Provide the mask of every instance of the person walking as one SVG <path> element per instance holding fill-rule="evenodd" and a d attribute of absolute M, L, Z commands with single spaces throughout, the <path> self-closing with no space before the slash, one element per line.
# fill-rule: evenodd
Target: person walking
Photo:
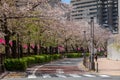
<path fill-rule="evenodd" d="M 98 57 L 96 53 L 94 57 L 96 62 L 97 62 Z"/>

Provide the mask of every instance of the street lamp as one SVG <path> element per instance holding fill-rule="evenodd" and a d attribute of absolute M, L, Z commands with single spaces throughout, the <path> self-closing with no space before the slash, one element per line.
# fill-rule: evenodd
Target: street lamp
<path fill-rule="evenodd" d="M 95 70 L 94 55 L 94 19 L 95 18 L 91 17 L 91 49 L 90 62 L 90 70 Z"/>
<path fill-rule="evenodd" d="M 84 54 L 83 57 L 84 55 L 83 63 L 86 67 L 86 31 L 83 31 L 84 35 L 84 40 L 83 38 L 84 42 Z"/>

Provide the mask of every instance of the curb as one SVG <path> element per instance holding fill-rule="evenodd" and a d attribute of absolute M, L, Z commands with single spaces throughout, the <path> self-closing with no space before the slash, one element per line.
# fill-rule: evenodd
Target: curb
<path fill-rule="evenodd" d="M 5 72 L 0 75 L 0 79 L 2 79 L 9 74 L 9 72 Z"/>

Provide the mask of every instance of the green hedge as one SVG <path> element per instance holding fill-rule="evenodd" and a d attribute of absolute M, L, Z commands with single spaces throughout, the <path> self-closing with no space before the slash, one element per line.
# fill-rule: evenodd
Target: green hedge
<path fill-rule="evenodd" d="M 10 71 L 22 71 L 26 70 L 27 67 L 33 64 L 42 63 L 51 62 L 49 61 L 60 59 L 61 57 L 61 55 L 59 54 L 55 54 L 51 55 L 36 55 L 28 57 L 24 57 L 19 59 L 5 59 L 4 65 L 5 63 L 5 68 Z"/>
<path fill-rule="evenodd" d="M 52 57 L 51 55 L 52 59 L 52 60 L 56 60 L 61 58 L 61 55 L 59 54 L 54 54 Z"/>
<path fill-rule="evenodd" d="M 33 56 L 29 57 L 25 57 L 21 58 L 23 60 L 27 63 L 27 67 L 28 66 L 35 63 L 35 57 L 31 57 Z"/>
<path fill-rule="evenodd" d="M 82 53 L 67 53 L 66 56 L 68 58 L 79 58 L 83 57 Z M 86 56 L 89 56 L 89 53 L 86 53 Z"/>
<path fill-rule="evenodd" d="M 6 59 L 4 63 L 5 64 L 5 68 L 10 71 L 17 71 L 15 70 L 19 71 L 23 71 L 26 70 L 27 66 L 27 62 L 23 59 Z"/>
<path fill-rule="evenodd" d="M 46 61 L 46 57 L 44 56 L 34 56 L 35 58 L 35 63 L 45 63 Z"/>
<path fill-rule="evenodd" d="M 66 54 L 66 57 L 69 58 L 77 58 L 82 57 L 82 54 L 80 53 L 70 53 Z"/>
<path fill-rule="evenodd" d="M 89 55 L 90 57 L 90 53 L 86 53 L 87 58 Z"/>
<path fill-rule="evenodd" d="M 97 52 L 97 55 L 100 56 L 104 56 L 104 51 L 100 51 L 102 52 Z"/>

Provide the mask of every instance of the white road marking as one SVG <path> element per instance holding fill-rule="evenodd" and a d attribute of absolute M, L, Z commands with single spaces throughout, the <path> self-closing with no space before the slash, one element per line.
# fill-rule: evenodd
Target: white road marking
<path fill-rule="evenodd" d="M 43 78 L 51 78 L 51 76 L 47 74 L 43 75 Z"/>
<path fill-rule="evenodd" d="M 95 75 L 85 74 L 82 76 L 89 77 L 97 77 Z"/>
<path fill-rule="evenodd" d="M 105 75 L 99 75 L 99 76 L 104 78 L 109 77 L 111 76 Z"/>
<path fill-rule="evenodd" d="M 63 69 L 56 69 L 56 73 L 64 73 Z"/>
<path fill-rule="evenodd" d="M 37 66 L 39 67 L 35 68 L 31 75 L 28 75 L 28 78 L 37 78 L 35 74 L 37 70 L 41 67 L 43 67 L 43 65 L 40 65 L 42 66 Z"/>
<path fill-rule="evenodd" d="M 28 77 L 29 79 L 32 78 L 38 78 L 36 76 L 32 74 L 33 75 L 29 75 Z"/>
<path fill-rule="evenodd" d="M 62 78 L 66 78 L 66 76 L 58 74 L 55 75 Z"/>
<path fill-rule="evenodd" d="M 40 66 L 39 66 L 34 70 L 32 74 L 35 74 L 37 70 L 41 67 L 43 67 L 43 65 L 42 65 Z"/>
<path fill-rule="evenodd" d="M 76 74 L 68 74 L 72 77 L 82 77 Z"/>
<path fill-rule="evenodd" d="M 72 62 L 61 62 L 64 64 L 70 64 Z"/>

